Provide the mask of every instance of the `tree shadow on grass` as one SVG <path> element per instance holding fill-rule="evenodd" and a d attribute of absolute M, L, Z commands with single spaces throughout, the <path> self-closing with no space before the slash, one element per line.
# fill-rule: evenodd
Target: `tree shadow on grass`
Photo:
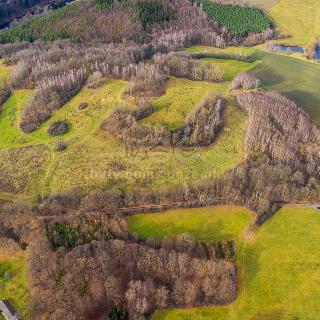
<path fill-rule="evenodd" d="M 274 86 L 283 82 L 286 79 L 281 75 L 282 74 L 277 72 L 271 67 L 267 67 L 264 65 L 259 64 L 249 71 L 252 73 L 261 80 L 262 87 L 269 87 Z"/>

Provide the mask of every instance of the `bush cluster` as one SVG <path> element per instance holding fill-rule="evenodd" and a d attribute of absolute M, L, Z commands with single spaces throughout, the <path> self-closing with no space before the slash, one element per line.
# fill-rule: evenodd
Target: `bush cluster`
<path fill-rule="evenodd" d="M 62 135 L 66 133 L 68 129 L 68 124 L 62 121 L 59 121 L 57 122 L 52 123 L 48 129 L 48 134 L 52 136 L 57 136 Z"/>

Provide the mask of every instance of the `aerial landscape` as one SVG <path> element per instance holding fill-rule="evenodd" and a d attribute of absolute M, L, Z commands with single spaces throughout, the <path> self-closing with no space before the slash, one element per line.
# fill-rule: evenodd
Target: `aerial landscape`
<path fill-rule="evenodd" d="M 319 320 L 320 269 L 320 0 L 4 0 L 0 0 L 0 319 L 141 320 Z"/>

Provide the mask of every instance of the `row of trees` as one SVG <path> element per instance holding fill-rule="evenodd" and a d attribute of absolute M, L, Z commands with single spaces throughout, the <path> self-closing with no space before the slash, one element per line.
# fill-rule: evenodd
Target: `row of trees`
<path fill-rule="evenodd" d="M 194 60 L 189 54 L 182 52 L 170 52 L 167 54 L 158 54 L 154 56 L 155 64 L 159 66 L 160 70 L 167 74 L 190 79 L 195 80 L 206 81 L 219 82 L 223 81 L 224 70 L 217 66 L 211 63 L 202 61 Z"/>
<path fill-rule="evenodd" d="M 81 89 L 86 80 L 86 72 L 85 68 L 77 70 L 73 70 L 58 76 L 43 79 L 38 85 L 34 95 L 23 110 L 21 117 L 20 128 L 27 133 L 34 131 L 39 125 L 49 118 L 53 112 L 61 107 Z"/>

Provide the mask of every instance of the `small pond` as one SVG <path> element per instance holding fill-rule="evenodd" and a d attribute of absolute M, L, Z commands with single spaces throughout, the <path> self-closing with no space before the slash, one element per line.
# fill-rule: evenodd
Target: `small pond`
<path fill-rule="evenodd" d="M 280 45 L 279 48 L 280 51 L 283 52 L 300 53 L 304 53 L 304 48 L 299 46 L 292 46 L 284 45 Z M 319 63 L 320 61 L 320 44 L 316 49 L 316 59 Z"/>
<path fill-rule="evenodd" d="M 302 47 L 296 46 L 292 46 L 280 45 L 280 51 L 296 53 L 304 53 L 304 48 Z"/>
<path fill-rule="evenodd" d="M 320 45 L 319 45 L 316 50 L 316 59 L 319 63 L 320 61 Z"/>

